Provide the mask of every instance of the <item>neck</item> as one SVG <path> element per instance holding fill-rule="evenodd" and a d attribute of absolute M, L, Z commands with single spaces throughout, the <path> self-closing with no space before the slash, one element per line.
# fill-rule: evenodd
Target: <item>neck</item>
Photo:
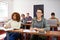
<path fill-rule="evenodd" d="M 41 19 L 43 18 L 39 17 L 36 19 L 41 21 Z"/>

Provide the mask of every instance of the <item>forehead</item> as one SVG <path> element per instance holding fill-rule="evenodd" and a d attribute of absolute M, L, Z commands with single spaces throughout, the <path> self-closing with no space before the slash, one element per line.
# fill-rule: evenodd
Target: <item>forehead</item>
<path fill-rule="evenodd" d="M 16 16 L 16 14 L 12 15 L 15 16 Z"/>
<path fill-rule="evenodd" d="M 41 10 L 37 10 L 37 12 L 43 12 Z"/>

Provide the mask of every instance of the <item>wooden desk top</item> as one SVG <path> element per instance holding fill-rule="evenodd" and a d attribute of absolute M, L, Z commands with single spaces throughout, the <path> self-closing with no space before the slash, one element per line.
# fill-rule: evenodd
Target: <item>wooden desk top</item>
<path fill-rule="evenodd" d="M 9 32 L 13 32 L 24 33 L 37 35 L 49 36 L 60 36 L 60 31 L 48 31 L 44 34 L 42 34 L 35 32 L 23 32 L 23 30 L 21 29 L 17 30 L 12 30 Z M 1 31 L 0 29 L 0 35 L 4 33 L 5 33 L 5 31 Z"/>
<path fill-rule="evenodd" d="M 31 24 L 21 24 L 27 26 L 31 26 Z"/>
<path fill-rule="evenodd" d="M 46 36 L 59 36 L 60 38 L 60 32 L 58 31 L 49 31 L 44 34 L 42 34 L 34 32 L 30 32 L 30 34 L 38 35 L 41 36 L 41 35 Z"/>
<path fill-rule="evenodd" d="M 44 34 L 42 34 L 35 32 L 24 32 L 20 30 L 12 30 L 12 32 L 24 33 L 31 34 L 38 35 L 49 36 L 60 36 L 60 31 L 48 31 Z"/>

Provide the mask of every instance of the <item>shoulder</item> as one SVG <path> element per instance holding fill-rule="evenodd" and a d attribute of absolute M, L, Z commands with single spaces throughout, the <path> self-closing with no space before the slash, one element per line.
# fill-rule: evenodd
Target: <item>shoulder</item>
<path fill-rule="evenodd" d="M 9 24 L 13 21 L 11 20 L 9 20 L 5 23 L 8 24 Z"/>
<path fill-rule="evenodd" d="M 58 18 L 55 19 L 58 20 Z"/>
<path fill-rule="evenodd" d="M 10 20 L 7 22 L 12 22 L 14 20 Z"/>
<path fill-rule="evenodd" d="M 36 17 L 35 17 L 31 20 L 36 20 Z"/>
<path fill-rule="evenodd" d="M 43 18 L 41 19 L 44 21 L 47 19 Z"/>

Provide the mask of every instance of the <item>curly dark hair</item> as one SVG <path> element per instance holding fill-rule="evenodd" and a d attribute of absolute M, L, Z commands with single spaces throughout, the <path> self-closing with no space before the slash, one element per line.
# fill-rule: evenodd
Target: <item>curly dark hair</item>
<path fill-rule="evenodd" d="M 12 19 L 17 21 L 18 23 L 20 20 L 20 14 L 18 12 L 14 12 L 12 15 Z M 13 18 L 14 15 L 16 15 L 16 19 Z"/>

